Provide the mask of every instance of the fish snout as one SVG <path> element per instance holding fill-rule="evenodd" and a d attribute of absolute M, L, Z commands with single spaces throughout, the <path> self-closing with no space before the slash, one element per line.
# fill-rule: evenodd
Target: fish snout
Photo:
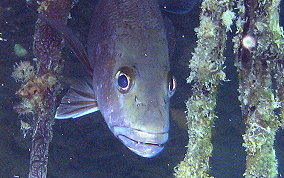
<path fill-rule="evenodd" d="M 149 158 L 155 156 L 163 150 L 164 146 L 168 139 L 168 132 L 158 133 L 152 133 L 132 128 L 119 126 L 115 126 L 114 128 L 113 126 L 113 131 L 114 135 L 120 139 L 123 143 L 126 146 L 132 151 L 140 156 Z"/>

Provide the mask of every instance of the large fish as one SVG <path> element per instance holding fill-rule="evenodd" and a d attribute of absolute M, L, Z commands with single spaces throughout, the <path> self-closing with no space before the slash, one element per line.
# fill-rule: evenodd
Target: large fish
<path fill-rule="evenodd" d="M 62 100 L 55 115 L 56 119 L 76 118 L 100 110 L 109 128 L 118 139 L 133 152 L 143 157 L 152 157 L 156 155 L 163 149 L 164 145 L 168 139 L 169 125 L 169 101 L 176 89 L 176 81 L 170 71 L 169 56 L 169 49 L 168 32 L 162 16 L 158 0 L 100 0 L 96 6 L 88 38 L 88 52 L 86 53 L 82 44 L 71 33 L 69 29 L 57 24 L 53 21 L 43 17 L 42 18 L 63 34 L 67 42 L 80 60 L 84 65 L 92 78 L 91 85 L 83 82 L 77 83 L 72 86 Z"/>

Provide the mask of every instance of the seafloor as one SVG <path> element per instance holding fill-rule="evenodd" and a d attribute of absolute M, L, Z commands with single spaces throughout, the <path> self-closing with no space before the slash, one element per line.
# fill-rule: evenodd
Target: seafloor
<path fill-rule="evenodd" d="M 185 107 L 184 102 L 190 94 L 190 87 L 185 80 L 189 73 L 188 61 L 195 46 L 196 37 L 193 30 L 198 24 L 199 10 L 197 6 L 193 11 L 185 15 L 174 15 L 166 14 L 174 23 L 176 30 L 177 42 L 175 54 L 171 62 L 173 72 L 178 81 L 178 88 L 171 100 L 171 122 L 170 139 L 164 151 L 155 158 L 147 159 L 135 155 L 117 140 L 108 129 L 99 112 L 75 120 L 57 120 L 53 128 L 54 135 L 49 152 L 48 177 L 53 178 L 66 177 L 70 178 L 109 177 L 129 177 L 133 178 L 144 177 L 150 178 L 165 177 L 173 177 L 173 169 L 183 158 L 186 150 L 187 136 L 184 114 Z M 18 176 L 27 178 L 29 165 L 29 151 L 31 143 L 31 135 L 24 138 L 20 128 L 20 119 L 26 120 L 28 116 L 18 116 L 12 108 L 19 102 L 14 93 L 19 88 L 19 84 L 15 82 L 11 76 L 15 63 L 25 60 L 33 61 L 32 46 L 34 26 L 37 16 L 27 8 L 24 0 L 0 0 L 0 31 L 5 41 L 0 41 L 0 178 Z M 241 136 L 244 132 L 244 127 L 237 98 L 238 94 L 237 89 L 238 85 L 236 69 L 233 65 L 235 58 L 232 52 L 232 45 L 228 42 L 226 68 L 228 82 L 223 82 L 220 86 L 218 97 L 217 110 L 218 119 L 216 119 L 213 135 L 213 156 L 210 163 L 211 167 L 211 175 L 218 178 L 227 177 L 242 177 L 245 167 L 245 154 Z M 94 5 L 93 0 L 85 1 L 81 0 L 72 10 L 72 18 L 69 23 L 77 36 L 85 43 L 86 36 Z M 85 76 L 81 66 L 69 49 L 65 49 L 64 54 L 66 61 L 64 72 L 66 90 L 75 78 L 80 78 Z M 276 137 L 275 146 L 279 164 L 279 176 L 284 175 L 284 130 L 279 130 Z M 29 52 L 23 57 L 18 57 L 14 51 L 14 44 L 20 44 Z"/>

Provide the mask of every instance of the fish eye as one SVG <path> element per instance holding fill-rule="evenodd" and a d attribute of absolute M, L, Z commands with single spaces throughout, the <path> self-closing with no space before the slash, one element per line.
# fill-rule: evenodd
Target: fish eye
<path fill-rule="evenodd" d="M 126 75 L 122 73 L 118 78 L 118 86 L 123 89 L 126 89 L 129 84 L 129 80 L 127 76 Z"/>
<path fill-rule="evenodd" d="M 133 86 L 133 82 L 134 74 L 133 69 L 132 69 L 128 67 L 123 67 L 119 69 L 116 74 L 116 82 L 117 88 L 120 92 L 124 94 L 129 92 L 129 91 L 132 87 Z"/>
<path fill-rule="evenodd" d="M 168 92 L 169 90 L 168 95 L 169 97 L 173 96 L 173 95 L 175 92 L 177 84 L 175 77 L 170 73 L 172 72 L 169 72 L 168 75 Z"/>

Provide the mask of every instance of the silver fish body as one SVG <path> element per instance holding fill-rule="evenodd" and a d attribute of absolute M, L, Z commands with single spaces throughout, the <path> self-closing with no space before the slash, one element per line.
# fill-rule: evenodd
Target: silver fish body
<path fill-rule="evenodd" d="M 101 0 L 97 4 L 90 28 L 87 58 L 92 77 L 92 86 L 84 85 L 80 87 L 72 87 L 62 101 L 57 111 L 56 118 L 63 119 L 71 117 L 75 118 L 95 111 L 99 109 L 103 116 L 108 126 L 115 136 L 126 146 L 132 151 L 141 156 L 146 157 L 152 157 L 158 154 L 164 147 L 164 145 L 168 139 L 169 123 L 169 100 L 176 88 L 176 81 L 170 72 L 168 39 L 167 32 L 158 2 L 157 0 Z M 80 111 L 78 103 L 82 106 Z M 80 58 L 80 54 L 76 55 Z M 83 58 L 83 63 L 86 63 Z"/>
<path fill-rule="evenodd" d="M 162 16 L 157 1 L 125 0 L 105 0 L 100 1 L 95 12 L 89 37 L 89 60 L 94 72 L 93 75 L 93 87 L 97 98 L 98 106 L 108 126 L 114 134 L 117 137 L 129 148 L 136 153 L 144 157 L 152 157 L 162 150 L 164 143 L 168 140 L 169 122 L 169 81 L 168 77 L 170 69 L 167 35 Z M 117 73 L 121 70 L 131 78 L 131 85 L 128 93 L 122 93 L 118 88 Z"/>

